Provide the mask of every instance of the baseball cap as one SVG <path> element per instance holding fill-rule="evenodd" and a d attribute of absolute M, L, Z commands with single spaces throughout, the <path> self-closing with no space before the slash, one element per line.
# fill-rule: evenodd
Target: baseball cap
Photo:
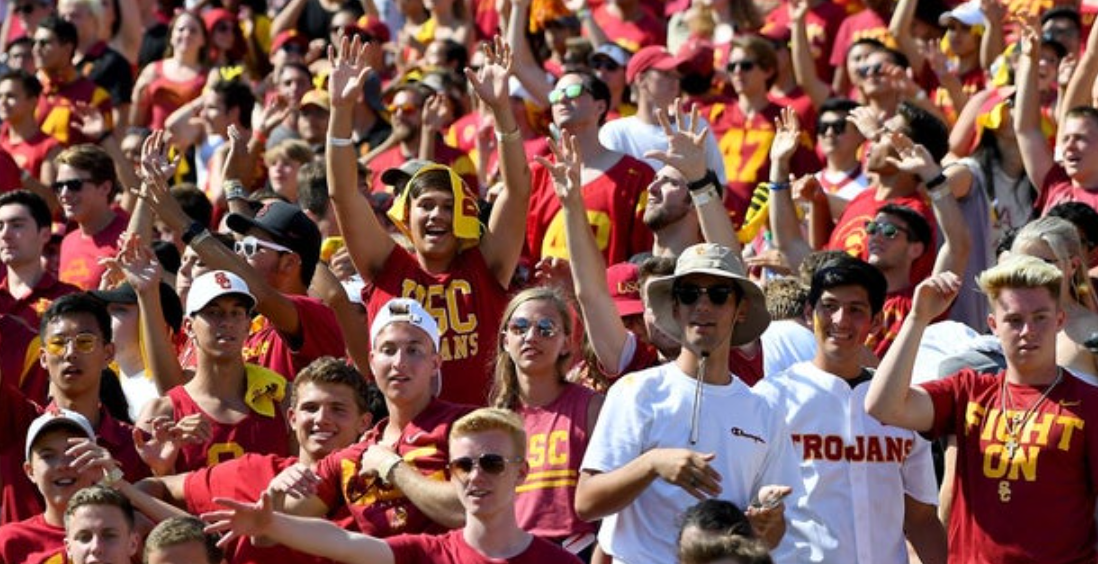
<path fill-rule="evenodd" d="M 212 32 L 218 22 L 225 20 L 235 23 L 237 19 L 234 13 L 224 8 L 214 8 L 209 10 L 208 10 L 202 14 L 202 19 L 208 32 Z"/>
<path fill-rule="evenodd" d="M 330 112 L 331 108 L 329 95 L 327 91 L 319 89 L 314 89 L 305 93 L 302 97 L 300 103 L 300 107 L 304 108 L 305 106 L 312 105 L 319 107 Z"/>
<path fill-rule="evenodd" d="M 388 26 L 383 22 L 379 18 L 367 15 L 363 15 L 357 21 L 357 26 L 364 32 L 371 37 L 374 42 L 379 43 L 385 43 L 390 41 L 391 35 Z"/>
<path fill-rule="evenodd" d="M 607 58 L 613 61 L 619 66 L 624 67 L 629 63 L 631 56 L 627 50 L 617 44 L 608 42 L 601 45 L 590 55 L 589 59 L 593 60 L 600 57 Z"/>
<path fill-rule="evenodd" d="M 370 329 L 370 342 L 375 342 L 378 335 L 385 327 L 393 323 L 402 322 L 410 324 L 427 334 L 438 352 L 440 344 L 440 337 L 437 322 L 423 307 L 419 302 L 409 298 L 393 298 L 384 304 L 375 316 Z"/>
<path fill-rule="evenodd" d="M 967 26 L 982 25 L 987 25 L 986 19 L 980 6 L 980 0 L 970 0 L 953 9 L 943 13 L 938 17 L 939 25 L 943 26 L 947 26 L 950 19 L 955 20 Z"/>
<path fill-rule="evenodd" d="M 643 313 L 644 307 L 640 294 L 640 271 L 638 265 L 628 262 L 614 264 L 609 267 L 606 274 L 606 281 L 613 301 L 618 310 L 620 318 Z"/>
<path fill-rule="evenodd" d="M 255 307 L 256 299 L 243 279 L 232 272 L 221 270 L 204 273 L 193 281 L 187 297 L 186 315 L 192 316 L 214 300 L 225 295 L 234 294 L 246 298 L 249 302 L 249 310 Z"/>
<path fill-rule="evenodd" d="M 183 317 L 182 304 L 174 289 L 165 282 L 161 281 L 159 287 L 161 309 L 168 324 L 175 331 L 179 331 Z M 99 290 L 88 292 L 94 297 L 106 303 L 127 304 L 136 304 L 138 296 L 132 285 L 127 282 L 111 290 Z"/>
<path fill-rule="evenodd" d="M 684 43 L 679 49 L 676 57 L 682 61 L 681 68 L 684 74 L 696 74 L 702 76 L 711 76 L 714 72 L 715 63 L 714 62 L 715 52 L 711 43 L 703 40 L 691 39 Z"/>
<path fill-rule="evenodd" d="M 398 167 L 388 169 L 382 173 L 381 178 L 383 183 L 394 188 L 394 192 L 398 194 L 402 192 L 408 181 L 422 168 L 433 163 L 424 159 L 413 158 L 406 161 Z"/>
<path fill-rule="evenodd" d="M 95 433 L 89 421 L 81 414 L 67 409 L 56 407 L 52 407 L 31 422 L 27 432 L 25 447 L 25 458 L 29 461 L 32 446 L 41 434 L 48 430 L 62 426 L 68 427 L 79 432 L 91 440 L 95 440 Z"/>
<path fill-rule="evenodd" d="M 675 299 L 672 295 L 672 288 L 678 279 L 694 274 L 706 274 L 727 279 L 739 288 L 742 302 L 747 308 L 744 316 L 736 322 L 729 345 L 736 346 L 750 342 L 762 334 L 772 320 L 765 306 L 765 297 L 760 287 L 746 277 L 744 267 L 735 253 L 726 247 L 711 242 L 690 246 L 678 257 L 674 274 L 649 280 L 645 288 L 647 302 L 654 312 L 656 326 L 667 335 L 681 342 L 683 337 L 683 332 L 674 316 Z"/>
<path fill-rule="evenodd" d="M 760 36 L 779 46 L 788 46 L 792 36 L 791 30 L 787 25 L 770 22 L 767 22 L 759 32 Z"/>
<path fill-rule="evenodd" d="M 288 44 L 292 44 L 297 46 L 304 50 L 308 47 L 308 38 L 295 29 L 289 29 L 278 34 L 272 41 L 270 52 L 272 55 Z"/>
<path fill-rule="evenodd" d="M 258 210 L 254 218 L 234 213 L 227 217 L 227 226 L 236 233 L 245 234 L 252 228 L 256 228 L 271 236 L 274 242 L 293 250 L 302 260 L 302 271 L 311 276 L 318 262 L 322 239 L 318 227 L 298 206 L 282 201 L 272 201 Z"/>
<path fill-rule="evenodd" d="M 674 56 L 664 46 L 649 46 L 642 49 L 632 56 L 627 64 L 626 78 L 629 83 L 634 82 L 641 73 L 653 69 L 663 71 L 675 70 L 685 62 L 679 58 Z"/>

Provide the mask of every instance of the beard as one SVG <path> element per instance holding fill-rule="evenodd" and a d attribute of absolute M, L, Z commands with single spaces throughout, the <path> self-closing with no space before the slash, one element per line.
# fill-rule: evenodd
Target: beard
<path fill-rule="evenodd" d="M 688 206 L 676 206 L 664 204 L 656 207 L 647 207 L 644 212 L 643 219 L 644 224 L 653 232 L 667 227 L 683 219 L 692 209 Z"/>

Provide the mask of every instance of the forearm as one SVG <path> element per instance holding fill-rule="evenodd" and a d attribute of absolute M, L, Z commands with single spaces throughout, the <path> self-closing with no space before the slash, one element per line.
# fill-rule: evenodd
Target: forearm
<path fill-rule="evenodd" d="M 742 249 L 730 217 L 719 194 L 708 198 L 692 192 L 691 195 L 698 218 L 704 242 L 715 243 L 727 247 L 735 252 L 737 257 L 741 255 Z M 700 179 L 687 179 L 692 182 Z M 714 193 L 718 187 L 713 186 Z M 704 188 L 700 191 L 709 190 Z"/>
<path fill-rule="evenodd" d="M 811 250 L 808 243 L 804 240 L 788 182 L 789 171 L 788 164 L 774 161 L 771 166 L 770 178 L 772 185 L 784 185 L 784 188 L 776 190 L 771 187 L 768 205 L 771 232 L 773 236 L 772 242 L 775 247 L 786 254 L 794 262 L 792 257 L 796 257 L 795 263 L 799 264 Z"/>
<path fill-rule="evenodd" d="M 139 330 L 142 337 L 141 342 L 146 362 L 146 369 L 157 388 L 159 394 L 163 396 L 169 390 L 186 382 L 183 371 L 170 341 L 166 322 L 160 305 L 159 288 L 138 295 L 139 317 Z"/>
<path fill-rule="evenodd" d="M 108 135 L 99 145 L 111 158 L 114 163 L 120 185 L 120 206 L 129 213 L 133 214 L 140 208 L 139 199 L 134 189 L 139 188 L 141 181 L 135 168 L 130 165 L 130 160 L 122 151 L 117 135 Z M 139 224 L 130 223 L 129 231 L 140 234 L 147 241 L 151 240 L 153 227 L 151 209 Z M 122 131 L 116 127 L 115 132 Z"/>
<path fill-rule="evenodd" d="M 802 20 L 795 20 L 793 24 L 791 49 L 793 70 L 797 82 L 808 95 L 812 101 L 814 107 L 819 108 L 830 95 L 830 86 L 820 80 L 815 61 L 812 56 L 810 48 L 810 41 L 807 34 L 806 23 Z"/>
<path fill-rule="evenodd" d="M 947 179 L 947 185 L 941 188 L 931 196 L 933 212 L 943 234 L 944 243 L 938 254 L 934 268 L 934 274 L 949 271 L 959 276 L 963 276 L 972 244 L 971 236 L 958 202 L 950 190 Z"/>
<path fill-rule="evenodd" d="M 138 511 L 154 522 L 158 523 L 173 517 L 185 517 L 190 515 L 187 511 L 164 500 L 147 493 L 141 488 L 124 480 L 120 480 L 111 486 L 124 495 L 134 507 Z"/>
<path fill-rule="evenodd" d="M 918 346 L 929 321 L 920 319 L 912 312 L 906 316 L 899 332 L 888 351 L 880 363 L 867 393 L 865 406 L 868 413 L 883 423 L 908 428 L 915 428 L 903 423 L 907 414 L 912 394 L 911 385 L 911 378 Z M 932 421 L 928 420 L 921 423 L 916 430 L 923 431 L 928 430 Z"/>
<path fill-rule="evenodd" d="M 496 122 L 500 169 L 504 187 L 497 199 L 488 222 L 487 233 L 482 239 L 480 247 L 489 267 L 502 286 L 507 287 L 519 260 L 525 233 L 530 194 L 530 173 L 523 141 L 518 134 L 519 128 L 507 101 L 501 107 L 491 107 Z"/>
<path fill-rule="evenodd" d="M 423 475 L 407 464 L 398 464 L 392 469 L 390 481 L 399 488 L 412 503 L 433 521 L 448 528 L 458 528 L 465 525 L 465 511 L 452 484 L 447 481 L 435 480 Z"/>
<path fill-rule="evenodd" d="M 945 564 L 947 560 L 947 537 L 942 524 L 937 517 L 934 506 L 915 501 L 909 496 L 905 496 L 905 517 L 904 530 L 909 541 L 919 557 L 921 564 Z"/>
<path fill-rule="evenodd" d="M 326 519 L 302 517 L 275 512 L 263 535 L 293 549 L 339 562 L 350 563 L 370 562 L 372 564 L 390 564 L 394 561 L 392 551 L 384 541 L 373 537 L 345 530 Z"/>
<path fill-rule="evenodd" d="M 618 512 L 628 506 L 659 477 L 649 459 L 652 451 L 648 451 L 620 468 L 604 473 L 582 473 L 577 486 L 575 501 L 575 509 L 580 518 L 586 521 L 593 521 Z"/>
<path fill-rule="evenodd" d="M 295 26 L 301 14 L 304 9 L 306 0 L 291 0 L 272 21 L 270 31 L 270 41 L 279 35 L 278 34 Z"/>
<path fill-rule="evenodd" d="M 529 3 L 512 3 L 506 31 L 506 42 L 511 46 L 514 59 L 513 67 L 515 75 L 523 85 L 535 98 L 540 106 L 547 107 L 549 86 L 545 79 L 544 72 L 533 56 L 525 31 L 529 10 Z"/>
<path fill-rule="evenodd" d="M 310 293 L 318 297 L 333 310 L 345 340 L 345 349 L 357 368 L 364 374 L 369 374 L 368 353 L 370 349 L 367 332 L 362 330 L 362 319 L 354 309 L 343 286 L 331 271 L 327 265 L 322 263 L 317 265 L 310 288 Z"/>

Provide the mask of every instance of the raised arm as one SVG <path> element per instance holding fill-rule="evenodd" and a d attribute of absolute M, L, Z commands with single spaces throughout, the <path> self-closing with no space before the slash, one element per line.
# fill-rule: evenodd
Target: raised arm
<path fill-rule="evenodd" d="M 169 115 L 165 123 L 165 128 L 170 134 L 170 140 L 182 153 L 189 148 L 199 142 L 203 133 L 203 126 L 200 120 L 199 116 L 205 103 L 206 95 L 201 95 L 181 106 Z"/>
<path fill-rule="evenodd" d="M 489 107 L 495 122 L 501 174 L 504 186 L 493 206 L 486 232 L 480 240 L 480 249 L 488 266 L 496 279 L 504 287 L 508 287 L 520 257 L 525 236 L 530 194 L 530 174 L 522 138 L 510 106 L 508 80 L 514 66 L 510 48 L 498 35 L 492 46 L 484 45 L 485 63 L 477 73 L 467 67 L 465 74 L 477 96 Z"/>
<path fill-rule="evenodd" d="M 910 385 L 915 358 L 923 333 L 931 321 L 946 311 L 960 289 L 961 283 L 960 278 L 951 272 L 945 272 L 925 280 L 916 287 L 912 309 L 905 319 L 894 342 L 882 360 L 872 381 L 865 400 L 865 407 L 868 413 L 883 423 L 921 432 L 930 431 L 934 420 L 934 407 L 929 395 L 923 388 Z"/>
<path fill-rule="evenodd" d="M 1040 127 L 1041 115 L 1040 89 L 1037 81 L 1039 48 L 1039 34 L 1036 20 L 1030 19 L 1024 23 L 1022 30 L 1021 53 L 1017 65 L 1015 78 L 1017 86 L 1014 114 L 1014 129 L 1025 169 L 1030 180 L 1039 194 L 1048 174 L 1054 165 L 1053 154 Z"/>
<path fill-rule="evenodd" d="M 359 192 L 355 149 L 351 141 L 353 108 L 366 77 L 371 70 L 366 62 L 366 45 L 360 43 L 357 35 L 352 41 L 342 38 L 338 51 L 331 47 L 328 54 L 332 69 L 329 78 L 329 89 L 332 111 L 329 122 L 326 155 L 328 190 L 332 206 L 355 268 L 368 282 L 377 276 L 396 244 L 378 221 L 367 199 Z"/>
<path fill-rule="evenodd" d="M 333 310 L 344 337 L 346 351 L 349 357 L 362 374 L 370 374 L 368 361 L 370 348 L 367 333 L 362 330 L 363 324 L 362 317 L 355 309 L 343 285 L 332 272 L 327 263 L 322 262 L 317 265 L 309 290 L 310 294 L 320 299 Z"/>
<path fill-rule="evenodd" d="M 889 35 L 896 40 L 898 49 L 908 60 L 911 68 L 917 72 L 923 68 L 924 56 L 912 32 L 918 0 L 899 0 L 894 9 L 889 24 Z"/>
<path fill-rule="evenodd" d="M 831 87 L 820 79 L 815 62 L 811 53 L 810 42 L 807 32 L 806 16 L 809 10 L 808 0 L 790 0 L 789 5 L 792 38 L 791 47 L 793 70 L 797 82 L 809 97 L 814 107 L 818 109 L 831 94 Z"/>
<path fill-rule="evenodd" d="M 1005 5 L 999 0 L 981 0 L 981 8 L 987 23 L 981 40 L 980 51 L 980 62 L 982 69 L 990 69 L 996 58 L 1007 48 L 1003 32 L 1004 26 Z"/>
<path fill-rule="evenodd" d="M 1064 114 L 1074 107 L 1091 105 L 1092 100 L 1091 95 L 1092 88 L 1098 79 L 1098 34 L 1092 30 L 1089 36 L 1081 58 L 1075 67 L 1071 78 L 1066 88 L 1064 97 L 1059 107 L 1057 123 L 1064 123 Z"/>
<path fill-rule="evenodd" d="M 535 59 L 530 48 L 526 33 L 528 17 L 531 4 L 530 0 L 510 0 L 511 8 L 507 23 L 506 34 L 506 42 L 512 48 L 514 60 L 514 73 L 521 83 L 534 98 L 539 106 L 545 108 L 549 107 L 548 94 L 552 86 L 546 79 L 545 72 Z"/>
<path fill-rule="evenodd" d="M 790 162 L 798 147 L 801 133 L 796 113 L 791 107 L 782 108 L 781 115 L 775 121 L 776 134 L 770 148 L 770 182 L 769 215 L 774 246 L 785 255 L 790 267 L 795 269 L 812 252 L 812 248 L 803 237 L 792 196 L 790 180 Z"/>
<path fill-rule="evenodd" d="M 290 0 L 279 12 L 277 16 L 272 21 L 270 29 L 270 41 L 276 37 L 283 31 L 295 28 L 308 0 Z"/>

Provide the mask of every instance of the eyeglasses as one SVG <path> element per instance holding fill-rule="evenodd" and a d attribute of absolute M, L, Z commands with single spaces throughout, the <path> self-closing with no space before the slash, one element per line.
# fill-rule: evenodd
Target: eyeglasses
<path fill-rule="evenodd" d="M 73 337 L 54 336 L 46 340 L 45 347 L 48 353 L 52 355 L 61 355 L 65 354 L 70 343 L 75 345 L 75 351 L 81 354 L 88 354 L 94 351 L 100 336 L 90 333 L 81 333 Z"/>
<path fill-rule="evenodd" d="M 616 71 L 622 67 L 612 59 L 605 57 L 599 57 L 592 60 L 589 65 L 594 70 Z"/>
<path fill-rule="evenodd" d="M 726 67 L 728 72 L 736 72 L 741 71 L 746 73 L 755 69 L 757 65 L 756 62 L 749 60 L 742 60 L 740 61 L 730 61 Z"/>
<path fill-rule="evenodd" d="M 64 181 L 56 181 L 50 186 L 54 192 L 59 194 L 66 189 L 70 192 L 79 192 L 85 183 L 89 182 L 89 180 L 76 178 Z"/>
<path fill-rule="evenodd" d="M 579 83 L 551 90 L 548 95 L 548 99 L 551 104 L 557 104 L 566 99 L 571 100 L 577 99 L 584 93 L 586 89 L 584 85 Z"/>
<path fill-rule="evenodd" d="M 857 69 L 857 73 L 860 77 L 865 78 L 882 74 L 884 73 L 884 66 L 881 64 L 875 64 L 861 67 Z"/>
<path fill-rule="evenodd" d="M 867 234 L 871 236 L 875 235 L 879 232 L 883 236 L 888 239 L 894 239 L 902 232 L 906 235 L 911 235 L 908 229 L 900 226 L 885 222 L 867 221 L 865 224 L 865 230 Z"/>
<path fill-rule="evenodd" d="M 536 335 L 543 338 L 550 338 L 555 336 L 559 331 L 557 324 L 549 318 L 543 318 L 535 322 L 523 317 L 516 317 L 511 319 L 507 326 L 507 331 L 511 334 L 517 337 L 526 337 L 529 333 L 531 328 L 536 329 Z"/>
<path fill-rule="evenodd" d="M 279 253 L 293 253 L 293 250 L 278 244 L 260 239 L 253 236 L 246 236 L 241 240 L 234 242 L 234 251 L 248 259 L 252 258 L 263 248 L 275 251 Z"/>
<path fill-rule="evenodd" d="M 508 463 L 513 463 L 518 464 L 525 460 L 521 457 L 517 457 L 509 459 L 497 454 L 483 454 L 476 458 L 468 457 L 460 457 L 449 462 L 449 469 L 452 476 L 456 477 L 460 480 L 465 480 L 472 471 L 474 467 L 478 467 L 485 473 L 492 475 L 499 475 L 503 473 Z"/>
<path fill-rule="evenodd" d="M 718 285 L 707 287 L 698 286 L 693 284 L 677 284 L 672 289 L 672 294 L 677 301 L 684 305 L 692 305 L 697 302 L 703 294 L 708 296 L 710 302 L 714 305 L 719 306 L 725 304 L 728 300 L 735 292 L 735 288 L 730 285 Z"/>
<path fill-rule="evenodd" d="M 836 135 L 841 135 L 846 131 L 848 122 L 844 120 L 826 121 L 822 121 L 817 124 L 817 132 L 819 136 L 825 136 L 830 132 Z"/>
<path fill-rule="evenodd" d="M 417 111 L 417 106 L 412 103 L 405 103 L 400 105 L 392 104 L 387 105 L 386 108 L 390 114 L 394 114 L 400 111 L 406 113 L 411 113 Z"/>

